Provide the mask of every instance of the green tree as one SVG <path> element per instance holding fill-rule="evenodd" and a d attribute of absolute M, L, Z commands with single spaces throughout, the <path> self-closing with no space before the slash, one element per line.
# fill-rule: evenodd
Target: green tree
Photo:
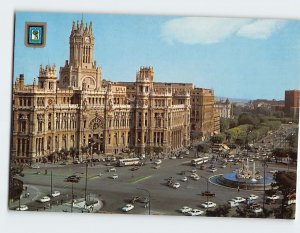
<path fill-rule="evenodd" d="M 225 135 L 223 134 L 217 134 L 219 135 L 215 135 L 210 138 L 210 141 L 213 143 L 222 143 L 225 139 Z"/>
<path fill-rule="evenodd" d="M 213 210 L 207 210 L 206 212 L 206 216 L 221 217 L 227 217 L 229 213 L 230 207 L 227 205 L 222 205 L 218 207 Z"/>
<path fill-rule="evenodd" d="M 199 144 L 197 147 L 197 151 L 199 152 L 208 153 L 209 151 L 209 145 L 206 143 L 202 143 L 204 144 Z"/>

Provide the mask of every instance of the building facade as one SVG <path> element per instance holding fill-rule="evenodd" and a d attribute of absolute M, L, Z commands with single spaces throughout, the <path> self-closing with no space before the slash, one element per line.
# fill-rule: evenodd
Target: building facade
<path fill-rule="evenodd" d="M 231 118 L 233 117 L 232 110 L 233 112 L 232 105 L 229 100 L 229 99 L 224 100 L 226 101 L 220 100 L 222 101 L 216 101 L 214 106 L 216 110 L 217 111 L 218 111 L 220 117 L 225 118 Z"/>
<path fill-rule="evenodd" d="M 288 115 L 289 116 L 295 119 L 299 119 L 299 104 L 300 94 L 300 90 L 286 90 L 285 93 L 285 110 Z"/>
<path fill-rule="evenodd" d="M 168 83 L 154 82 L 154 67 L 141 67 L 136 74 L 135 82 L 111 82 L 103 79 L 101 69 L 93 58 L 95 41 L 92 23 L 84 25 L 82 21 L 73 24 L 69 40 L 69 58 L 59 70 L 59 77 L 57 77 L 55 65 L 40 66 L 38 78 L 31 84 L 25 85 L 25 78 L 22 74 L 17 78 L 13 86 L 11 157 L 13 161 L 23 163 L 42 162 L 46 160 L 56 161 L 61 159 L 61 151 L 75 151 L 79 154 L 88 148 L 104 155 L 116 155 L 122 152 L 132 150 L 137 153 L 149 155 L 156 151 L 169 152 L 189 146 L 191 129 L 199 131 L 204 138 L 212 135 L 215 129 L 214 96 L 212 90 L 196 88 L 190 83 Z"/>

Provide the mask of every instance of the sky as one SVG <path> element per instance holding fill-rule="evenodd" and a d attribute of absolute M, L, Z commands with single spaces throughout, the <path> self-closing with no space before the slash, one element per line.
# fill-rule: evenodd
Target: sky
<path fill-rule="evenodd" d="M 85 23 L 93 22 L 93 29 L 95 40 L 94 58 L 102 69 L 103 78 L 112 81 L 135 81 L 135 75 L 141 66 L 153 66 L 155 74 L 154 79 L 159 82 L 185 82 L 192 83 L 198 87 L 214 89 L 215 96 L 245 99 L 284 99 L 284 90 L 300 89 L 300 21 L 292 20 L 198 17 L 154 16 L 91 14 L 17 12 L 15 18 L 14 79 L 20 74 L 24 74 L 26 83 L 32 83 L 34 78 L 38 78 L 39 65 L 55 64 L 57 68 L 57 77 L 59 77 L 59 68 L 65 64 L 65 60 L 69 59 L 69 37 L 71 30 L 72 22 L 83 19 Z M 45 48 L 29 48 L 24 45 L 25 22 L 47 22 L 46 43 Z"/>

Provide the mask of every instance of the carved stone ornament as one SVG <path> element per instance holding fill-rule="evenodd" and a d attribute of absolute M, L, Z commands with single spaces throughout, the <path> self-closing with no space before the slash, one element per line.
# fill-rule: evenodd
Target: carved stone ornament
<path fill-rule="evenodd" d="M 98 116 L 98 114 L 95 118 L 90 121 L 89 127 L 91 130 L 95 130 L 99 128 L 104 129 L 104 118 L 102 116 Z"/>

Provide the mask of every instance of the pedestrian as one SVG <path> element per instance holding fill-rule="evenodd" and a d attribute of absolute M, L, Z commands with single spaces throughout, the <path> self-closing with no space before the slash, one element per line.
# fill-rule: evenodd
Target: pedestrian
<path fill-rule="evenodd" d="M 237 191 L 238 189 L 238 193 L 240 191 L 240 187 L 238 185 Z"/>

